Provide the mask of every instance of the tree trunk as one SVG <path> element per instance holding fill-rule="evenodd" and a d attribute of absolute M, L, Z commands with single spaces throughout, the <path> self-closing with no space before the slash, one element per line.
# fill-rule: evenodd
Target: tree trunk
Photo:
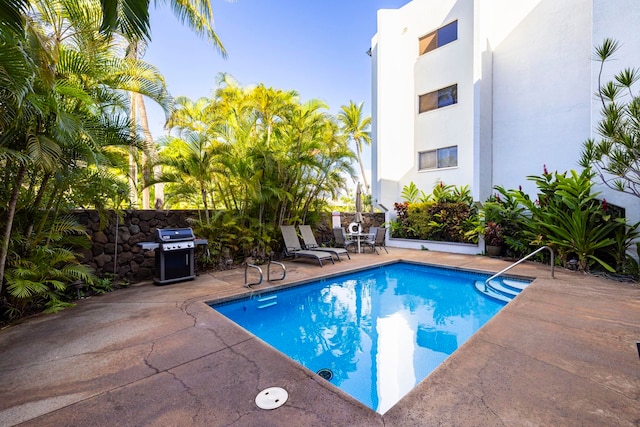
<path fill-rule="evenodd" d="M 206 224 L 209 225 L 210 223 L 207 200 L 206 191 L 203 185 L 200 185 L 201 195 L 205 213 Z"/>
<path fill-rule="evenodd" d="M 155 148 L 155 144 L 149 128 L 147 115 L 143 97 L 140 93 L 134 94 L 136 101 L 136 105 L 140 126 L 142 130 L 145 142 L 145 148 L 143 151 L 143 159 L 142 163 L 143 171 L 142 208 L 145 209 L 150 209 L 150 190 L 148 186 L 151 175 L 151 164 L 157 162 L 157 152 Z"/>
<path fill-rule="evenodd" d="M 136 94 L 137 99 L 136 102 L 140 125 L 142 129 L 146 145 L 146 152 L 149 156 L 145 158 L 144 166 L 145 170 L 143 175 L 145 179 L 143 193 L 143 209 L 150 209 L 150 194 L 147 184 L 152 173 L 155 181 L 161 178 L 162 170 L 161 165 L 157 165 L 158 157 L 157 148 L 150 131 L 144 98 L 141 94 Z M 153 185 L 154 191 L 154 209 L 161 209 L 164 205 L 164 183 L 157 183 Z"/>
<path fill-rule="evenodd" d="M 12 192 L 7 211 L 7 219 L 1 240 L 2 242 L 2 247 L 0 251 L 0 296 L 2 293 L 4 279 L 5 265 L 7 260 L 10 241 L 13 222 L 15 215 L 18 200 L 23 181 L 27 170 L 27 166 L 23 164 L 20 168 L 16 177 L 16 181 Z"/>
<path fill-rule="evenodd" d="M 34 212 L 38 210 L 42 201 L 48 182 L 51 177 L 51 173 L 46 173 L 42 179 L 39 190 L 32 204 Z M 31 237 L 35 223 L 35 214 L 30 220 L 25 232 L 25 237 L 28 243 Z M 46 213 L 45 216 L 46 219 Z"/>
<path fill-rule="evenodd" d="M 139 119 L 146 145 L 143 155 L 143 178 L 142 205 L 143 209 L 150 209 L 150 190 L 147 185 L 152 174 L 155 181 L 160 180 L 162 173 L 162 166 L 156 165 L 158 158 L 157 149 L 149 128 L 146 108 L 142 94 L 137 93 L 133 95 L 136 100 L 136 106 Z M 129 51 L 130 58 L 139 59 L 143 57 L 145 43 L 141 40 L 130 40 Z M 154 209 L 161 209 L 164 205 L 164 183 L 156 183 L 154 186 Z M 132 104 L 132 120 L 137 123 L 135 115 L 136 110 L 133 110 L 134 106 Z"/>
<path fill-rule="evenodd" d="M 370 195 L 370 189 L 365 173 L 361 152 L 361 144 L 357 142 L 356 145 L 357 150 L 357 155 L 359 163 L 361 170 L 362 177 L 366 193 Z"/>
<path fill-rule="evenodd" d="M 138 172 L 137 161 L 137 147 L 131 143 L 129 151 L 129 199 L 131 207 L 137 207 L 137 176 Z M 132 125 L 131 134 L 132 140 L 135 140 L 137 136 L 136 104 L 136 99 L 135 94 L 132 93 L 130 97 L 131 101 L 130 111 L 131 117 L 131 127 Z"/>
<path fill-rule="evenodd" d="M 141 163 L 142 171 L 142 188 L 141 192 L 142 196 L 141 200 L 142 204 L 142 209 L 150 209 L 150 190 L 148 185 L 151 176 L 149 163 L 150 161 L 149 156 L 144 149 L 142 152 L 142 159 Z"/>
<path fill-rule="evenodd" d="M 155 183 L 154 186 L 154 194 L 155 198 L 154 207 L 156 209 L 162 209 L 164 206 L 164 183 Z M 162 169 L 161 165 L 154 165 L 153 170 L 153 176 L 156 181 L 160 179 L 162 175 Z"/>

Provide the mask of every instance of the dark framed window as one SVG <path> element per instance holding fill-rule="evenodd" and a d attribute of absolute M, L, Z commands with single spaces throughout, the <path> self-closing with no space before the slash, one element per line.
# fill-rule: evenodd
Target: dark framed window
<path fill-rule="evenodd" d="M 419 56 L 443 46 L 454 41 L 458 38 L 457 24 L 457 20 L 456 20 L 420 38 L 419 39 Z"/>
<path fill-rule="evenodd" d="M 457 146 L 451 146 L 434 150 L 419 152 L 418 155 L 418 170 L 427 170 L 454 167 L 458 166 L 458 161 Z"/>
<path fill-rule="evenodd" d="M 425 112 L 451 105 L 458 103 L 457 84 L 454 85 L 450 86 L 425 94 L 419 96 L 419 113 Z"/>

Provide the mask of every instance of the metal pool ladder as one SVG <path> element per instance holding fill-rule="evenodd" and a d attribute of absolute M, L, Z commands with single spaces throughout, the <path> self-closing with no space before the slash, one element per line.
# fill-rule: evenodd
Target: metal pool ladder
<path fill-rule="evenodd" d="M 263 274 L 262 269 L 258 266 L 251 263 L 247 262 L 245 263 L 244 282 L 244 286 L 248 287 L 261 284 L 263 280 Z M 286 276 L 286 268 L 284 264 L 275 261 L 269 260 L 267 267 L 267 281 L 277 281 L 284 280 Z M 282 276 L 278 278 L 272 279 L 270 278 L 271 266 L 273 264 L 277 265 L 282 268 Z M 248 268 L 252 268 L 257 270 L 259 274 L 259 281 L 255 282 L 248 283 Z"/>

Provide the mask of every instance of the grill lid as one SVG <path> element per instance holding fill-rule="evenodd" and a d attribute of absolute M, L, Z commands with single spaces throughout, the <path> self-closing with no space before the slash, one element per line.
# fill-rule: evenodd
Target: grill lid
<path fill-rule="evenodd" d="M 170 242 L 181 241 L 194 240 L 195 238 L 192 228 L 166 228 L 164 229 L 156 229 L 156 240 L 159 242 Z"/>

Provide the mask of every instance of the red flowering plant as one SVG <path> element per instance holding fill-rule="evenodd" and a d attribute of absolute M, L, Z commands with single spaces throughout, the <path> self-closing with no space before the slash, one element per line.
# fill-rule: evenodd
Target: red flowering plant
<path fill-rule="evenodd" d="M 495 222 L 491 221 L 486 224 L 484 231 L 485 244 L 492 246 L 501 246 L 504 242 L 504 234 L 503 229 L 501 225 Z"/>
<path fill-rule="evenodd" d="M 523 233 L 525 227 L 526 215 L 525 209 L 516 198 L 516 196 L 524 195 L 521 187 L 516 190 L 508 190 L 500 186 L 494 186 L 495 192 L 487 198 L 479 211 L 478 223 L 475 229 L 478 235 L 484 235 L 485 244 L 488 246 L 502 246 L 506 248 L 507 255 L 512 256 L 525 255 L 529 253 L 527 248 L 528 242 Z"/>

